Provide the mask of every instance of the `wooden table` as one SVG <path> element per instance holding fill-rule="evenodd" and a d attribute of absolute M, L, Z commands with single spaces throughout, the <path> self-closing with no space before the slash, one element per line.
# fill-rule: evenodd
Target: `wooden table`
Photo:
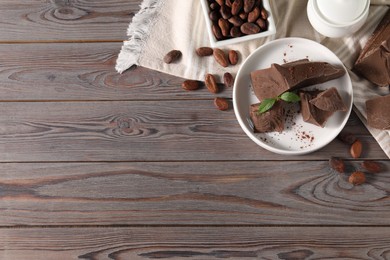
<path fill-rule="evenodd" d="M 141 0 L 84 1 L 80 0 L 37 0 L 25 1 L 1 0 L 0 5 L 0 197 L 0 259 L 290 259 L 390 259 L 390 161 L 356 116 L 352 114 L 345 129 L 353 133 L 364 143 L 363 157 L 357 160 L 350 158 L 348 146 L 336 140 L 320 151 L 304 156 L 280 156 L 260 148 L 247 137 L 237 123 L 233 110 L 222 112 L 214 108 L 212 95 L 205 89 L 194 92 L 181 90 L 182 79 L 139 67 L 120 75 L 115 72 L 114 65 L 132 15 L 138 11 Z M 346 181 L 348 176 L 331 171 L 327 161 L 331 155 L 345 158 L 349 171 L 359 167 L 362 160 L 380 161 L 386 168 L 382 173 L 368 176 L 367 184 L 354 187 Z M 218 96 L 231 97 L 231 89 L 226 89 Z"/>

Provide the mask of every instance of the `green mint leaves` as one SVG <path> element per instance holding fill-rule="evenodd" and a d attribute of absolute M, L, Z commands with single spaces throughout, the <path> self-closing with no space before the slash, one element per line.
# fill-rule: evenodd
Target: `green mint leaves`
<path fill-rule="evenodd" d="M 258 111 L 258 114 L 261 114 L 271 109 L 278 100 L 281 100 L 292 103 L 298 102 L 300 101 L 300 97 L 296 94 L 292 92 L 285 92 L 275 98 L 269 98 L 265 99 L 260 103 Z"/>

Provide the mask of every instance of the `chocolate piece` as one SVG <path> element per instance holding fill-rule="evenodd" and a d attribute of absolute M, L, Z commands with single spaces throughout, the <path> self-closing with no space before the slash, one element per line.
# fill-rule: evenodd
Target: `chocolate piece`
<path fill-rule="evenodd" d="M 379 86 L 388 86 L 390 83 L 390 10 L 389 10 L 379 24 L 361 52 L 353 68 L 357 72 L 373 83 Z"/>
<path fill-rule="evenodd" d="M 341 111 L 345 111 L 348 110 L 337 90 L 334 86 L 331 88 L 326 90 L 317 95 L 316 97 L 309 101 L 312 104 L 316 107 L 322 110 L 329 111 L 333 112 L 341 110 Z"/>
<path fill-rule="evenodd" d="M 389 95 L 374 98 L 366 101 L 367 122 L 369 126 L 373 127 L 374 128 L 385 130 L 390 130 L 390 94 L 387 94 Z"/>
<path fill-rule="evenodd" d="M 251 72 L 251 79 L 254 92 L 258 99 L 261 101 L 267 98 L 274 98 L 286 91 L 291 91 L 299 88 L 321 83 L 340 77 L 345 74 L 345 70 L 341 67 L 337 67 L 325 62 L 311 62 L 306 59 L 280 65 L 273 63 L 270 68 L 255 71 Z"/>
<path fill-rule="evenodd" d="M 275 132 L 273 131 L 282 132 L 284 129 L 284 111 L 283 106 L 281 101 L 277 101 L 271 109 L 261 114 L 258 111 L 260 103 L 254 104 L 250 106 L 250 116 L 254 126 L 254 132 L 264 133 L 265 132 Z"/>
<path fill-rule="evenodd" d="M 323 127 L 328 119 L 333 113 L 334 112 L 322 110 L 316 107 L 312 104 L 311 105 L 310 100 L 314 99 L 316 97 L 323 91 L 317 90 L 313 90 L 315 91 L 302 91 L 298 94 L 300 94 L 301 102 L 301 111 L 303 119 L 306 122 L 311 123 L 318 126 Z"/>

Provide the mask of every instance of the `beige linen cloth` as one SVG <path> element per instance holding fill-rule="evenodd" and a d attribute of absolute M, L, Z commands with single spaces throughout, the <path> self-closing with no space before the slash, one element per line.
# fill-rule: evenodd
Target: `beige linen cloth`
<path fill-rule="evenodd" d="M 203 80 L 206 73 L 221 75 L 227 71 L 235 75 L 240 65 L 223 68 L 212 59 L 199 58 L 194 51 L 197 47 L 210 45 L 205 25 L 205 20 L 199 0 L 144 0 L 141 6 L 141 10 L 133 18 L 128 29 L 129 40 L 125 41 L 117 60 L 116 69 L 121 73 L 134 65 L 138 65 L 188 79 Z M 313 29 L 308 20 L 306 12 L 307 0 L 271 0 L 270 2 L 276 25 L 276 34 L 268 37 L 223 47 L 222 49 L 234 49 L 239 51 L 241 62 L 260 45 L 275 39 L 287 37 L 301 37 L 313 40 L 322 44 L 330 49 L 340 58 L 347 68 L 351 69 L 360 51 L 390 6 L 390 0 L 371 0 L 370 13 L 366 23 L 358 32 L 351 36 L 337 39 L 324 37 Z M 365 101 L 369 98 L 389 93 L 389 89 L 377 87 L 360 77 L 349 71 L 353 83 L 354 95 L 354 110 L 390 159 L 390 131 L 383 131 L 368 127 L 366 123 Z M 162 61 L 163 55 L 173 49 L 181 50 L 183 54 L 180 62 L 168 65 Z"/>

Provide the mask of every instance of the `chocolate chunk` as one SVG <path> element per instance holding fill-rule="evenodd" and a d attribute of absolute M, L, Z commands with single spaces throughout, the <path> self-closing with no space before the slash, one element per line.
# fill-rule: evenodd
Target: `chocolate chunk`
<path fill-rule="evenodd" d="M 353 68 L 357 72 L 376 85 L 384 87 L 390 85 L 390 9 L 381 21 L 368 41 L 362 50 Z"/>
<path fill-rule="evenodd" d="M 311 123 L 318 126 L 323 127 L 328 119 L 333 113 L 334 112 L 322 110 L 316 107 L 312 104 L 310 103 L 310 99 L 311 100 L 318 96 L 323 91 L 317 90 L 313 90 L 315 91 L 300 91 L 301 105 L 301 111 L 303 119 L 306 122 Z"/>
<path fill-rule="evenodd" d="M 267 98 L 274 98 L 286 91 L 292 91 L 304 87 L 325 82 L 342 76 L 345 74 L 345 70 L 341 67 L 337 67 L 325 62 L 311 62 L 306 59 L 280 65 L 273 63 L 270 68 L 258 70 L 251 72 L 251 79 L 254 92 L 258 99 L 261 101 Z"/>
<path fill-rule="evenodd" d="M 254 126 L 254 132 L 264 133 L 265 132 L 282 132 L 284 129 L 284 109 L 281 101 L 277 101 L 271 109 L 261 114 L 258 113 L 260 103 L 254 104 L 250 106 L 250 116 Z"/>
<path fill-rule="evenodd" d="M 331 88 L 326 90 L 322 92 L 310 101 L 311 105 L 312 104 L 316 107 L 322 110 L 334 112 L 337 111 L 344 111 L 348 110 L 337 90 L 334 86 Z"/>
<path fill-rule="evenodd" d="M 388 95 L 367 100 L 366 103 L 367 121 L 368 125 L 374 128 L 385 130 L 390 130 L 390 94 L 388 94 Z"/>

